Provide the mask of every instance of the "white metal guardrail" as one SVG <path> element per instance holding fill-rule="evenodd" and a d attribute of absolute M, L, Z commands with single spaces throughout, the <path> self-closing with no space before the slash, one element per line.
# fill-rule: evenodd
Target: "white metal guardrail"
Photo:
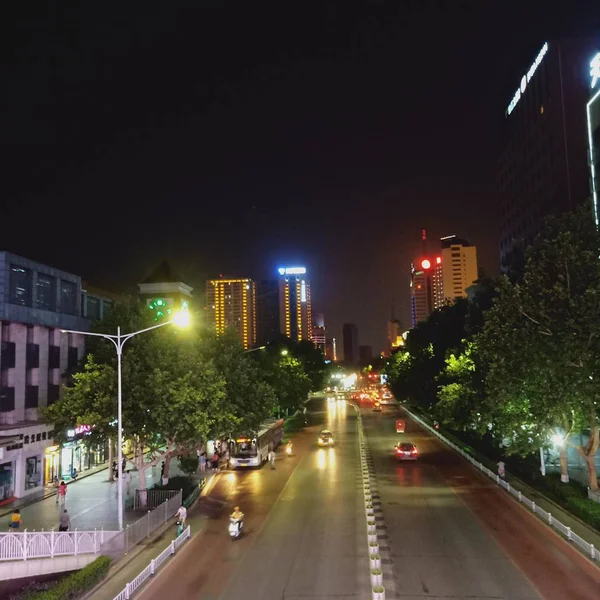
<path fill-rule="evenodd" d="M 542 520 L 562 534 L 567 540 L 571 541 L 594 560 L 600 560 L 600 553 L 598 549 L 575 533 L 568 527 L 554 517 L 520 492 L 514 488 L 506 481 L 483 465 L 483 463 L 476 460 L 469 454 L 449 440 L 415 414 L 403 406 L 403 409 L 417 422 L 431 433 L 435 435 L 442 441 L 466 459 L 477 468 L 510 494 L 518 501 L 525 505 Z"/>
<path fill-rule="evenodd" d="M 113 559 L 118 560 L 134 546 L 144 539 L 148 537 L 159 527 L 168 521 L 177 511 L 182 503 L 182 491 L 180 490 L 173 496 L 152 510 L 137 521 L 127 527 L 109 540 L 102 544 L 100 551 L 103 554 L 111 556 Z"/>
<path fill-rule="evenodd" d="M 136 589 L 140 587 L 148 578 L 154 575 L 156 571 L 170 556 L 174 555 L 176 551 L 191 535 L 191 530 L 189 525 L 177 538 L 172 541 L 170 545 L 148 564 L 131 582 L 127 583 L 125 587 L 113 600 L 129 600 L 132 596 Z"/>
<path fill-rule="evenodd" d="M 0 533 L 0 561 L 8 561 L 47 558 L 53 558 L 59 556 L 87 554 L 98 554 L 102 552 L 102 545 L 118 535 L 119 531 L 106 531 L 102 530 L 80 531 L 76 530 L 64 532 L 49 531 L 33 532 L 28 531 Z"/>

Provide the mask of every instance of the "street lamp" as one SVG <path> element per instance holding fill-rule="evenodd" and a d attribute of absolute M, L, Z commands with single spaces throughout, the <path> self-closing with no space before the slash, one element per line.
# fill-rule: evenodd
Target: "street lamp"
<path fill-rule="evenodd" d="M 167 325 L 174 324 L 180 327 L 187 327 L 190 322 L 190 316 L 187 310 L 175 314 L 172 319 L 144 329 L 131 333 L 122 335 L 118 325 L 116 335 L 61 329 L 61 333 L 70 333 L 104 338 L 112 342 L 115 347 L 117 354 L 118 374 L 118 412 L 117 416 L 118 428 L 118 513 L 119 531 L 123 530 L 123 488 L 122 465 L 122 373 L 121 364 L 122 350 L 124 345 L 127 341 L 135 336 Z"/>
<path fill-rule="evenodd" d="M 281 355 L 283 356 L 287 356 L 288 355 L 288 351 L 289 350 L 285 349 L 281 351 Z"/>

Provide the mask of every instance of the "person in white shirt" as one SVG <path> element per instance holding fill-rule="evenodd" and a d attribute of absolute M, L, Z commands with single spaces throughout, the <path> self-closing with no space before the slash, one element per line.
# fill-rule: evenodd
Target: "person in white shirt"
<path fill-rule="evenodd" d="M 185 525 L 186 517 L 187 519 L 187 511 L 186 507 L 182 504 L 178 510 L 176 514 L 178 521 L 180 521 L 182 525 Z"/>

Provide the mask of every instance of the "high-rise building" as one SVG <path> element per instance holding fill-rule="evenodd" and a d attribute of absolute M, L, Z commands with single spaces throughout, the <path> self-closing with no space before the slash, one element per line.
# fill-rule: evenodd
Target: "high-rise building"
<path fill-rule="evenodd" d="M 310 283 L 306 277 L 306 267 L 282 267 L 278 269 L 279 276 L 279 306 L 280 328 L 281 333 L 294 340 L 312 340 L 312 308 Z"/>
<path fill-rule="evenodd" d="M 471 245 L 468 241 L 452 235 L 441 239 L 441 279 L 437 279 L 435 287 L 435 303 L 436 307 L 452 302 L 458 298 L 467 298 L 467 290 L 478 278 L 478 269 L 476 247 Z"/>
<path fill-rule="evenodd" d="M 520 79 L 515 82 L 516 90 L 507 106 L 506 115 L 507 142 L 499 164 L 498 185 L 500 196 L 500 253 L 503 260 L 516 241 L 527 244 L 533 240 L 546 216 L 571 210 L 590 197 L 588 169 L 588 136 L 584 115 L 590 95 L 590 58 L 599 50 L 592 40 L 558 40 L 544 43 L 530 64 L 523 66 Z"/>
<path fill-rule="evenodd" d="M 388 354 L 395 350 L 399 347 L 404 345 L 404 340 L 402 336 L 402 326 L 400 321 L 394 318 L 387 322 L 387 333 L 388 349 L 387 347 Z"/>
<path fill-rule="evenodd" d="M 257 332 L 257 346 L 265 345 L 276 340 L 281 333 L 280 326 L 280 311 L 279 288 L 279 281 L 275 280 L 261 280 L 256 282 Z"/>
<path fill-rule="evenodd" d="M 326 332 L 324 320 L 324 317 L 322 313 L 317 313 L 313 324 L 312 333 L 312 340 L 316 347 L 319 348 L 325 355 L 326 345 Z"/>
<path fill-rule="evenodd" d="M 358 329 L 356 325 L 352 323 L 347 323 L 343 325 L 343 337 L 344 361 L 350 363 L 355 364 L 359 361 L 358 342 Z"/>
<path fill-rule="evenodd" d="M 336 338 L 326 338 L 325 355 L 325 359 L 333 362 L 337 362 L 337 353 Z"/>
<path fill-rule="evenodd" d="M 359 361 L 361 365 L 368 365 L 372 360 L 373 356 L 372 347 L 368 345 L 361 345 L 358 349 L 359 357 Z"/>
<path fill-rule="evenodd" d="M 238 279 L 226 279 L 208 280 L 207 285 L 207 309 L 209 320 L 209 326 L 212 326 L 218 335 L 222 335 L 229 327 L 236 331 L 245 349 L 250 348 L 256 344 L 256 287 L 254 282 L 246 277 Z"/>
<path fill-rule="evenodd" d="M 588 151 L 590 170 L 590 185 L 593 204 L 594 216 L 597 227 L 599 223 L 598 198 L 600 191 L 600 52 L 597 52 L 589 64 L 591 96 L 586 107 L 586 113 L 588 136 Z"/>
<path fill-rule="evenodd" d="M 40 411 L 58 400 L 66 377 L 84 357 L 84 335 L 77 333 L 62 333 L 61 330 L 87 331 L 90 321 L 100 319 L 107 315 L 114 300 L 98 290 L 84 289 L 79 276 L 6 252 L 0 252 L 0 502 L 43 492 L 44 486 L 51 484 L 55 477 L 69 479 L 73 468 L 81 472 L 107 460 L 106 448 L 87 445 L 85 436 L 93 424 L 75 426 L 60 432 L 65 441 L 59 445 L 54 440 L 56 427 L 45 421 Z"/>
<path fill-rule="evenodd" d="M 435 301 L 439 294 L 441 288 L 442 276 L 441 256 L 431 254 L 428 248 L 426 230 L 423 229 L 421 235 L 421 253 L 411 264 L 410 292 L 411 294 L 411 318 L 413 327 L 425 320 L 437 306 Z"/>

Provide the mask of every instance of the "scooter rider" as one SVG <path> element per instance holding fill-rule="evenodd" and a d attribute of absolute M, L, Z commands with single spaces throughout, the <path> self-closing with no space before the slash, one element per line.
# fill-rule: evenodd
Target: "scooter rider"
<path fill-rule="evenodd" d="M 240 534 L 243 525 L 244 513 L 240 511 L 239 507 L 237 505 L 233 512 L 230 516 L 230 533 L 232 536 L 234 535 L 231 528 L 233 526 L 237 526 L 237 531 L 235 534 L 235 538 Z"/>
<path fill-rule="evenodd" d="M 231 519 L 236 521 L 240 520 L 240 521 L 244 519 L 244 514 L 237 505 L 234 509 L 233 513 L 231 515 Z"/>
<path fill-rule="evenodd" d="M 288 441 L 286 449 L 286 453 L 289 455 L 291 455 L 293 451 L 292 441 Z"/>

